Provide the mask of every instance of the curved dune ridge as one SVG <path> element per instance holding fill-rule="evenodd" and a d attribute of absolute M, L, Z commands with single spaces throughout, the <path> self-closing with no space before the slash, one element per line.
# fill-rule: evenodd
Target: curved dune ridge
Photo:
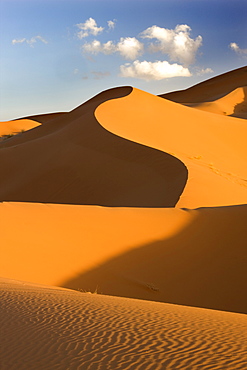
<path fill-rule="evenodd" d="M 137 89 L 133 89 L 132 93 L 122 99 L 106 101 L 96 109 L 96 116 L 101 125 L 115 134 L 171 154 L 181 160 L 188 169 L 188 181 L 176 207 L 195 208 L 205 206 L 212 206 L 242 204 L 246 202 L 247 196 L 247 148 L 246 144 L 247 126 L 245 121 L 231 117 L 225 117 L 194 109 L 163 99 Z"/>
<path fill-rule="evenodd" d="M 226 369 L 243 370 L 247 361 L 247 323 L 245 315 L 181 306 L 177 306 L 161 303 L 83 293 L 26 284 L 16 281 L 1 280 L 1 285 L 4 289 L 1 298 L 1 320 L 1 329 L 4 336 L 2 350 L 2 365 L 4 369 L 106 369 L 151 369 L 155 370 L 170 369 Z"/>
<path fill-rule="evenodd" d="M 36 115 L 0 123 L 0 214 L 1 248 L 0 271 L 4 279 L 0 279 L 2 328 L 1 369 L 124 369 L 166 369 L 170 370 L 244 369 L 247 363 L 246 352 L 247 298 L 246 293 L 247 267 L 247 189 L 246 102 L 247 66 L 203 82 L 186 90 L 163 95 L 159 97 L 131 87 L 118 87 L 103 92 L 71 111 Z"/>
<path fill-rule="evenodd" d="M 2 175 L 0 191 L 0 199 L 6 201 L 22 201 L 52 203 L 81 204 L 91 204 L 109 206 L 156 207 L 171 207 L 176 204 L 187 180 L 187 170 L 183 163 L 176 158 L 168 154 L 116 136 L 108 132 L 99 125 L 94 115 L 94 111 L 99 104 L 108 99 L 118 98 L 129 93 L 132 89 L 127 87 L 112 89 L 103 93 L 69 113 L 61 116 L 47 124 L 38 127 L 26 133 L 20 137 L 15 137 L 3 144 L 0 153 L 0 171 Z"/>

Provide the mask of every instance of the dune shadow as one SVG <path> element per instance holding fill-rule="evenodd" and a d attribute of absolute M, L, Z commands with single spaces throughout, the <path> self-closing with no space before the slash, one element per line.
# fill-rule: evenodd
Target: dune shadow
<path fill-rule="evenodd" d="M 242 102 L 238 104 L 235 105 L 234 110 L 234 111 L 230 116 L 243 119 L 247 119 L 247 86 L 246 86 L 242 88 L 244 92 L 244 98 Z"/>
<path fill-rule="evenodd" d="M 246 248 L 247 232 L 245 222 L 247 215 L 247 205 L 240 206 L 200 209 L 196 218 L 182 230 L 172 237 L 140 246 L 113 258 L 90 270 L 61 283 L 60 286 L 72 289 L 93 292 L 97 291 L 98 293 L 178 304 L 243 313 L 247 313 L 247 297 L 245 293 L 247 276 L 246 267 Z M 85 244 L 84 249 L 91 248 Z"/>
<path fill-rule="evenodd" d="M 124 87 L 108 90 L 98 95 L 72 111 L 59 117 L 50 123 L 40 126 L 25 133 L 20 137 L 13 138 L 0 147 L 0 169 L 1 173 L 0 188 L 0 201 L 20 201 L 50 203 L 92 205 L 113 206 L 148 207 L 173 207 L 177 203 L 187 181 L 188 173 L 186 166 L 178 159 L 166 153 L 128 140 L 117 136 L 104 129 L 95 118 L 94 112 L 98 105 L 107 100 L 126 96 L 132 92 L 132 87 Z"/>

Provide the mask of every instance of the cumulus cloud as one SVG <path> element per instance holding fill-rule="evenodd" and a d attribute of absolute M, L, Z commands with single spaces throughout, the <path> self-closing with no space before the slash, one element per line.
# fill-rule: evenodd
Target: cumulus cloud
<path fill-rule="evenodd" d="M 229 44 L 229 47 L 234 51 L 239 54 L 247 54 L 247 49 L 241 49 L 237 43 L 233 42 Z"/>
<path fill-rule="evenodd" d="M 123 77 L 129 77 L 141 79 L 146 80 L 160 80 L 173 77 L 180 76 L 188 77 L 191 76 L 189 69 L 177 64 L 178 63 L 171 64 L 166 61 L 162 61 L 150 62 L 146 61 L 140 62 L 138 59 L 131 64 L 128 63 L 120 66 L 120 75 Z"/>
<path fill-rule="evenodd" d="M 84 52 L 94 54 L 103 53 L 107 55 L 112 54 L 117 52 L 123 57 L 126 59 L 132 59 L 130 60 L 136 59 L 138 55 L 140 55 L 143 51 L 143 44 L 135 38 L 127 37 L 125 38 L 121 38 L 119 42 L 115 44 L 111 41 L 102 44 L 99 40 L 95 40 L 90 43 L 86 43 L 82 45 L 82 49 Z"/>
<path fill-rule="evenodd" d="M 80 23 L 76 25 L 76 26 L 81 30 L 77 32 L 77 36 L 80 40 L 81 39 L 90 35 L 89 34 L 96 36 L 104 30 L 104 28 L 102 27 L 98 27 L 96 21 L 92 18 L 90 17 L 89 19 L 84 22 L 86 23 Z"/>
<path fill-rule="evenodd" d="M 42 37 L 38 35 L 36 36 L 35 36 L 30 39 L 23 38 L 21 39 L 13 39 L 12 42 L 13 45 L 20 43 L 26 43 L 32 47 L 33 47 L 33 43 L 34 44 L 39 40 L 44 43 L 47 44 L 49 43 Z"/>
<path fill-rule="evenodd" d="M 124 38 L 122 37 L 117 45 L 117 49 L 122 56 L 126 59 L 130 59 L 132 60 L 134 59 L 143 52 L 143 44 L 138 40 L 134 37 L 128 37 Z"/>
<path fill-rule="evenodd" d="M 193 63 L 198 49 L 202 44 L 202 38 L 199 34 L 196 39 L 192 39 L 190 36 L 191 29 L 188 25 L 184 24 L 182 25 L 178 25 L 173 29 L 168 29 L 159 27 L 155 25 L 144 30 L 140 35 L 143 38 L 156 40 L 150 44 L 149 49 L 152 52 L 161 52 L 168 55 L 170 59 L 174 61 L 178 61 L 183 64 L 188 65 Z"/>

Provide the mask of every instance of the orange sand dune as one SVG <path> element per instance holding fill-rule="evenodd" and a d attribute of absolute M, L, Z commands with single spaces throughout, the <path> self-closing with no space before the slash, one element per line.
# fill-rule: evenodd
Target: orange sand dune
<path fill-rule="evenodd" d="M 112 206 L 172 207 L 176 204 L 187 180 L 187 169 L 181 161 L 166 153 L 118 137 L 110 133 L 100 126 L 95 117 L 94 112 L 97 106 L 106 100 L 123 96 L 132 92 L 132 87 L 112 89 L 103 93 L 69 113 L 59 117 L 50 124 L 43 125 L 20 136 L 1 143 L 0 160 L 0 199 L 6 201 L 20 201 L 79 204 L 90 204 Z"/>
<path fill-rule="evenodd" d="M 188 169 L 188 181 L 177 205 L 179 207 L 195 208 L 205 206 L 233 205 L 245 203 L 247 198 L 247 148 L 246 144 L 247 126 L 244 120 L 231 117 L 226 117 L 190 108 L 155 96 L 134 88 L 129 95 L 121 99 L 109 100 L 100 105 L 96 110 L 96 117 L 102 126 L 111 132 L 125 138 L 166 152 L 181 160 Z"/>
<path fill-rule="evenodd" d="M 1 280 L 1 332 L 4 339 L 1 346 L 1 369 L 9 369 L 72 369 L 91 369 L 128 370 L 133 369 L 178 370 L 205 369 L 220 370 L 225 369 L 244 370 L 247 359 L 247 321 L 244 315 L 161 303 L 82 293 L 50 287 L 30 285 L 19 281 Z"/>
<path fill-rule="evenodd" d="M 78 289 L 106 294 L 130 297 L 247 313 L 246 283 L 247 279 L 246 241 L 247 237 L 246 221 L 247 217 L 247 206 L 238 206 L 193 210 L 138 208 L 110 208 L 106 207 L 16 203 L 1 203 L 0 207 L 1 229 L 1 274 L 5 277 Z"/>
<path fill-rule="evenodd" d="M 21 120 L 16 120 L 10 121 L 0 122 L 0 136 L 8 135 L 13 134 L 21 133 L 22 131 L 26 131 L 31 129 L 40 125 L 40 123 L 30 119 L 19 119 Z"/>
<path fill-rule="evenodd" d="M 186 104 L 186 105 L 202 110 L 218 114 L 247 119 L 247 86 L 235 89 L 230 93 L 223 97 L 212 102 Z"/>
<path fill-rule="evenodd" d="M 222 97 L 236 89 L 247 85 L 247 66 L 225 73 L 202 82 L 185 90 L 177 91 L 160 95 L 163 98 L 171 100 L 175 102 L 184 103 L 191 103 L 208 102 Z"/>
<path fill-rule="evenodd" d="M 241 313 L 247 313 L 246 283 L 247 279 L 247 227 L 247 147 L 246 98 L 247 66 L 209 80 L 184 91 L 163 95 L 164 99 L 131 87 L 114 88 L 101 93 L 68 113 L 42 114 L 0 124 L 0 132 L 27 131 L 0 142 L 0 205 L 1 257 L 0 261 L 1 281 L 1 332 L 4 340 L 1 346 L 1 369 L 121 369 L 168 370 L 245 369 L 246 360 L 246 317 Z M 112 295 L 86 294 L 81 291 L 94 292 Z M 25 280 L 33 283 L 26 283 L 7 279 Z M 67 289 L 54 288 L 53 284 Z M 34 283 L 51 285 L 38 286 Z"/>

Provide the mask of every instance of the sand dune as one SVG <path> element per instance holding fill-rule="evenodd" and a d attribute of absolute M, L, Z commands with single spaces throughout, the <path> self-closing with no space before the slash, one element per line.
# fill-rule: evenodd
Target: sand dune
<path fill-rule="evenodd" d="M 40 123 L 30 119 L 19 119 L 21 120 L 16 120 L 10 121 L 0 122 L 0 137 L 7 135 L 17 134 L 31 129 L 40 125 Z"/>
<path fill-rule="evenodd" d="M 1 266 L 2 276 L 17 279 L 90 291 L 97 291 L 106 294 L 152 300 L 238 312 L 247 312 L 246 283 L 246 248 L 247 232 L 246 228 L 247 206 L 226 207 L 211 209 L 187 210 L 173 209 L 113 208 L 86 206 L 50 205 L 19 203 L 2 203 L 0 206 L 2 251 L 1 256 Z"/>
<path fill-rule="evenodd" d="M 156 369 L 177 369 L 187 370 L 196 369 L 226 369 L 243 370 L 247 360 L 247 349 L 246 344 L 247 323 L 245 315 L 144 301 L 75 292 L 42 286 L 30 285 L 16 281 L 1 280 L 2 295 L 1 318 L 3 318 L 1 325 L 4 341 L 1 347 L 2 369 L 113 369 Z"/>
<path fill-rule="evenodd" d="M 236 89 L 247 85 L 247 66 L 231 71 L 225 73 L 202 82 L 185 90 L 177 91 L 160 95 L 162 97 L 169 100 L 180 103 L 192 103 L 207 102 L 215 100 L 220 98 L 228 94 L 232 91 Z"/>
<path fill-rule="evenodd" d="M 199 103 L 189 103 L 185 105 L 202 110 L 218 114 L 247 119 L 247 86 L 235 89 L 230 93 L 226 95 L 221 98 L 211 102 Z"/>
<path fill-rule="evenodd" d="M 0 136 L 25 130 L 16 136 L 0 139 L 0 186 L 1 276 L 1 310 L 3 341 L 1 359 L 3 369 L 163 369 L 244 369 L 246 362 L 246 317 L 241 313 L 247 313 L 246 285 L 247 245 L 247 147 L 246 102 L 247 66 L 201 83 L 186 90 L 163 95 L 159 97 L 131 87 L 114 88 L 103 92 L 71 111 L 36 115 L 0 124 Z M 87 294 L 82 291 L 97 292 L 103 294 Z M 34 283 L 50 285 L 40 287 Z"/>
<path fill-rule="evenodd" d="M 96 110 L 96 117 L 102 126 L 115 134 L 168 153 L 181 160 L 188 169 L 188 181 L 177 205 L 178 207 L 195 208 L 205 206 L 233 205 L 245 203 L 247 198 L 247 148 L 246 144 L 247 126 L 245 121 L 231 117 L 226 117 L 190 108 L 155 96 L 134 88 L 132 93 L 121 99 L 107 101 L 99 106 Z"/>
<path fill-rule="evenodd" d="M 170 207 L 176 204 L 187 180 L 187 170 L 183 163 L 176 158 L 166 153 L 118 137 L 108 132 L 100 126 L 94 116 L 94 111 L 97 106 L 104 101 L 128 94 L 133 89 L 129 88 L 117 88 L 106 92 L 58 119 L 28 132 L 20 137 L 14 137 L 7 142 L 3 143 L 0 153 L 0 170 L 2 177 L 0 191 L 0 199 L 6 201 L 25 201 L 51 203 L 82 204 L 89 204 L 109 206 L 156 207 Z"/>

